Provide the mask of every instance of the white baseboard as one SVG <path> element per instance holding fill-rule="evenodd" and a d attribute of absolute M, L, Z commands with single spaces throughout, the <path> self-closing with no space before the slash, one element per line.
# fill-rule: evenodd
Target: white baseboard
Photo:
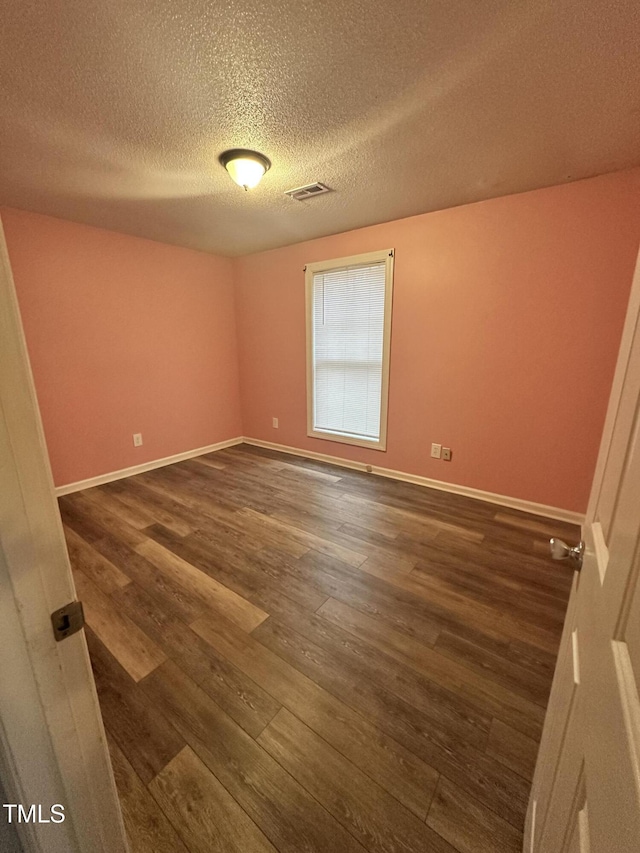
<path fill-rule="evenodd" d="M 346 468 L 365 472 L 437 490 L 469 497 L 505 507 L 553 519 L 580 525 L 584 520 L 583 514 L 507 496 L 377 466 L 372 466 L 351 460 L 248 437 L 237 437 L 225 441 L 170 456 L 92 478 L 57 487 L 54 494 L 61 496 L 138 474 L 218 450 L 244 443 L 293 455 L 325 462 Z"/>
<path fill-rule="evenodd" d="M 128 477 L 181 461 L 243 443 L 243 437 L 238 437 L 207 446 L 184 452 L 160 459 L 94 477 L 54 488 L 56 496 L 61 496 Z"/>
<path fill-rule="evenodd" d="M 384 477 L 476 499 L 532 514 L 579 525 L 584 521 L 584 514 L 520 499 L 407 473 L 332 456 L 248 437 L 243 437 L 244 443 L 329 463 L 343 467 L 372 473 Z"/>

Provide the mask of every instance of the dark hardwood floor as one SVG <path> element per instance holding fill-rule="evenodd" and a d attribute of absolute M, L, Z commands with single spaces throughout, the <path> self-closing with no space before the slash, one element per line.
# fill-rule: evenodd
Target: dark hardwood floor
<path fill-rule="evenodd" d="M 520 850 L 527 801 L 571 580 L 569 570 L 547 558 L 546 542 L 551 534 L 577 540 L 578 528 L 477 501 L 243 445 L 61 498 L 60 505 L 79 594 L 85 606 L 88 642 L 132 853 L 255 853 L 265 851 L 284 853 L 499 853 Z"/>

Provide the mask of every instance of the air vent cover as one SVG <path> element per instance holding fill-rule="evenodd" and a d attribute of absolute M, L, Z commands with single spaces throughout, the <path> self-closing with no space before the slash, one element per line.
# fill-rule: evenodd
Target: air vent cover
<path fill-rule="evenodd" d="M 285 191 L 285 195 L 286 195 L 293 199 L 301 201 L 312 197 L 330 192 L 330 188 L 320 182 L 316 182 L 308 185 Z"/>

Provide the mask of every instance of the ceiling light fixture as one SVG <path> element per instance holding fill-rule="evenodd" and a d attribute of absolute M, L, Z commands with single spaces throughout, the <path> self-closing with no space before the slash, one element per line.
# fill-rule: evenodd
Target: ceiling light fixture
<path fill-rule="evenodd" d="M 224 166 L 234 181 L 246 190 L 256 187 L 266 172 L 271 166 L 270 160 L 260 153 L 245 149 L 232 149 L 222 153 L 219 158 L 220 163 Z"/>

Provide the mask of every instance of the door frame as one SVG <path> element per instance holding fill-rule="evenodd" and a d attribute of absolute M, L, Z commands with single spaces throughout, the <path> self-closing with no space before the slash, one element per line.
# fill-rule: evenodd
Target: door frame
<path fill-rule="evenodd" d="M 632 346 L 637 326 L 640 321 L 640 246 L 633 275 L 613 380 L 595 469 L 593 478 L 588 506 L 583 525 L 583 533 L 586 526 L 592 523 L 600 496 L 606 466 L 609 458 L 615 425 L 618 417 L 624 384 L 628 373 Z"/>
<path fill-rule="evenodd" d="M 52 804 L 64 804 L 65 820 L 61 823 L 15 823 L 25 853 L 127 853 L 128 847 L 83 631 L 56 643 L 49 614 L 76 598 L 37 402 L 2 223 L 0 218 L 0 479 L 0 646 L 3 650 L 0 684 L 0 761 L 9 800 L 26 806 L 42 804 L 45 818 Z"/>

